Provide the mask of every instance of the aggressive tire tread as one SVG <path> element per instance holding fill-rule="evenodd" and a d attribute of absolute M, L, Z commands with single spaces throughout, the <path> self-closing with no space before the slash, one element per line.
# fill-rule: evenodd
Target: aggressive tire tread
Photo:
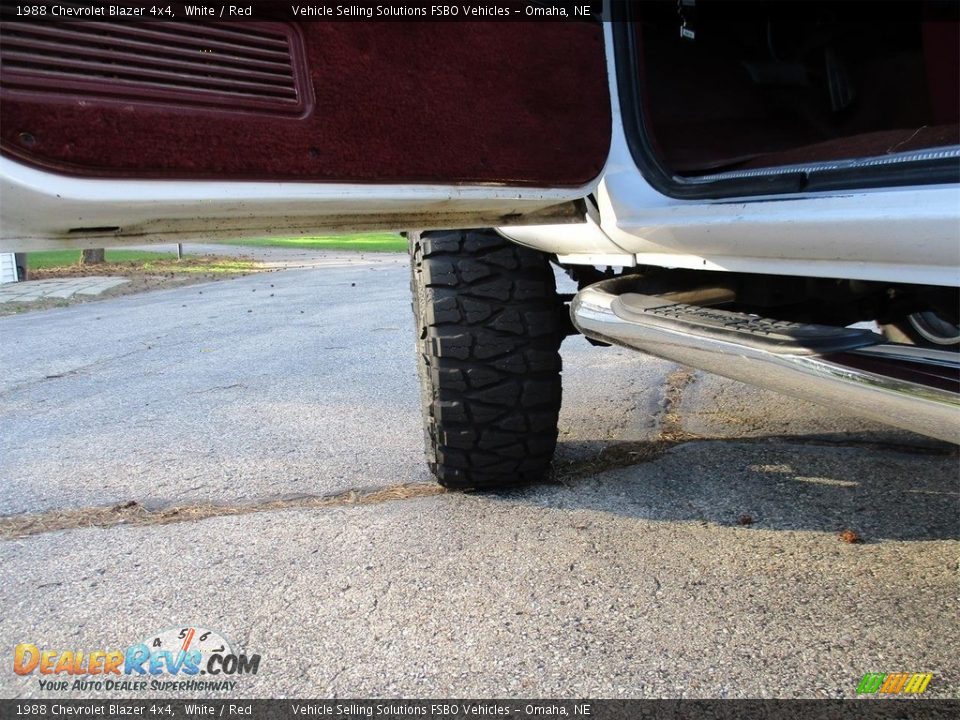
<path fill-rule="evenodd" d="M 545 254 L 513 244 L 490 230 L 411 234 L 412 284 L 423 407 L 427 461 L 439 484 L 458 489 L 495 487 L 541 480 L 549 470 L 557 438 L 557 423 L 561 400 L 561 361 L 558 350 L 564 335 L 563 306 L 556 293 L 553 273 Z"/>

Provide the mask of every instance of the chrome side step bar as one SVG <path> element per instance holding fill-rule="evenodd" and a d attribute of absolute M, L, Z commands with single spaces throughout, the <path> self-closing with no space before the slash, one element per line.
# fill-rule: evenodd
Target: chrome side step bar
<path fill-rule="evenodd" d="M 573 324 L 588 338 L 637 349 L 672 361 L 818 403 L 949 442 L 960 444 L 960 363 L 955 353 L 887 343 L 870 331 L 776 321 L 689 303 L 698 301 L 697 292 L 645 296 L 628 290 L 617 280 L 607 280 L 588 287 L 578 293 L 570 305 Z M 711 289 L 700 294 L 707 304 L 726 300 L 723 290 Z"/>

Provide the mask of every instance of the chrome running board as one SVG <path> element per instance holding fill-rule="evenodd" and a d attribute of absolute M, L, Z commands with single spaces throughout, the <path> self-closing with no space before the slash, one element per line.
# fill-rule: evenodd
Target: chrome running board
<path fill-rule="evenodd" d="M 960 364 L 957 353 L 884 343 L 882 338 L 871 331 L 776 321 L 687 303 L 696 301 L 697 292 L 651 295 L 634 294 L 619 280 L 607 280 L 580 290 L 570 305 L 573 324 L 588 338 L 628 347 L 695 368 L 818 403 L 949 442 L 960 444 Z M 711 289 L 701 293 L 707 303 L 724 301 L 723 290 Z"/>

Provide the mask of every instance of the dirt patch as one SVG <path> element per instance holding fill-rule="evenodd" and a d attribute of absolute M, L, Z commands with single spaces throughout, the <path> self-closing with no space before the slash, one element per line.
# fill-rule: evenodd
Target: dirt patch
<path fill-rule="evenodd" d="M 239 515 L 276 510 L 365 505 L 439 495 L 446 492 L 441 486 L 431 483 L 414 483 L 398 485 L 373 491 L 352 491 L 330 496 L 302 496 L 241 505 L 196 504 L 156 509 L 149 509 L 134 500 L 107 507 L 96 507 L 0 517 L 0 539 L 20 538 L 50 532 L 89 527 L 97 527 L 159 525 L 200 520 L 214 517 Z"/>
<path fill-rule="evenodd" d="M 697 439 L 697 436 L 690 434 L 684 430 L 680 409 L 684 391 L 695 380 L 695 371 L 687 367 L 680 367 L 668 376 L 660 406 L 660 429 L 658 440 L 666 443 Z"/>
<path fill-rule="evenodd" d="M 180 261 L 171 260 L 161 262 L 139 263 L 125 262 L 90 265 L 74 265 L 30 270 L 29 280 L 38 280 L 95 276 L 111 276 L 128 278 L 128 282 L 109 289 L 96 296 L 77 294 L 68 298 L 44 298 L 32 301 L 0 303 L 0 317 L 31 311 L 64 307 L 128 295 L 216 281 L 233 279 L 255 273 L 276 271 L 276 269 L 249 258 L 206 256 L 190 258 Z"/>
<path fill-rule="evenodd" d="M 595 454 L 589 457 L 570 460 L 556 458 L 547 481 L 551 484 L 567 484 L 608 471 L 630 467 L 657 460 L 669 450 L 683 441 L 659 439 L 654 441 L 621 442 L 601 446 Z"/>

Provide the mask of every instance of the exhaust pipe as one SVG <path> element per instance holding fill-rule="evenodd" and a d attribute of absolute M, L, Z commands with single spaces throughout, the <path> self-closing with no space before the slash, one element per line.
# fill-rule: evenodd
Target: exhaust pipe
<path fill-rule="evenodd" d="M 662 295 L 645 295 L 629 291 L 626 277 L 597 283 L 580 291 L 571 302 L 572 323 L 588 338 L 642 351 L 675 362 L 821 404 L 952 443 L 960 444 L 960 364 L 957 353 L 884 343 L 878 334 L 865 330 L 780 321 L 709 307 L 733 299 L 732 292 L 719 287 Z"/>

